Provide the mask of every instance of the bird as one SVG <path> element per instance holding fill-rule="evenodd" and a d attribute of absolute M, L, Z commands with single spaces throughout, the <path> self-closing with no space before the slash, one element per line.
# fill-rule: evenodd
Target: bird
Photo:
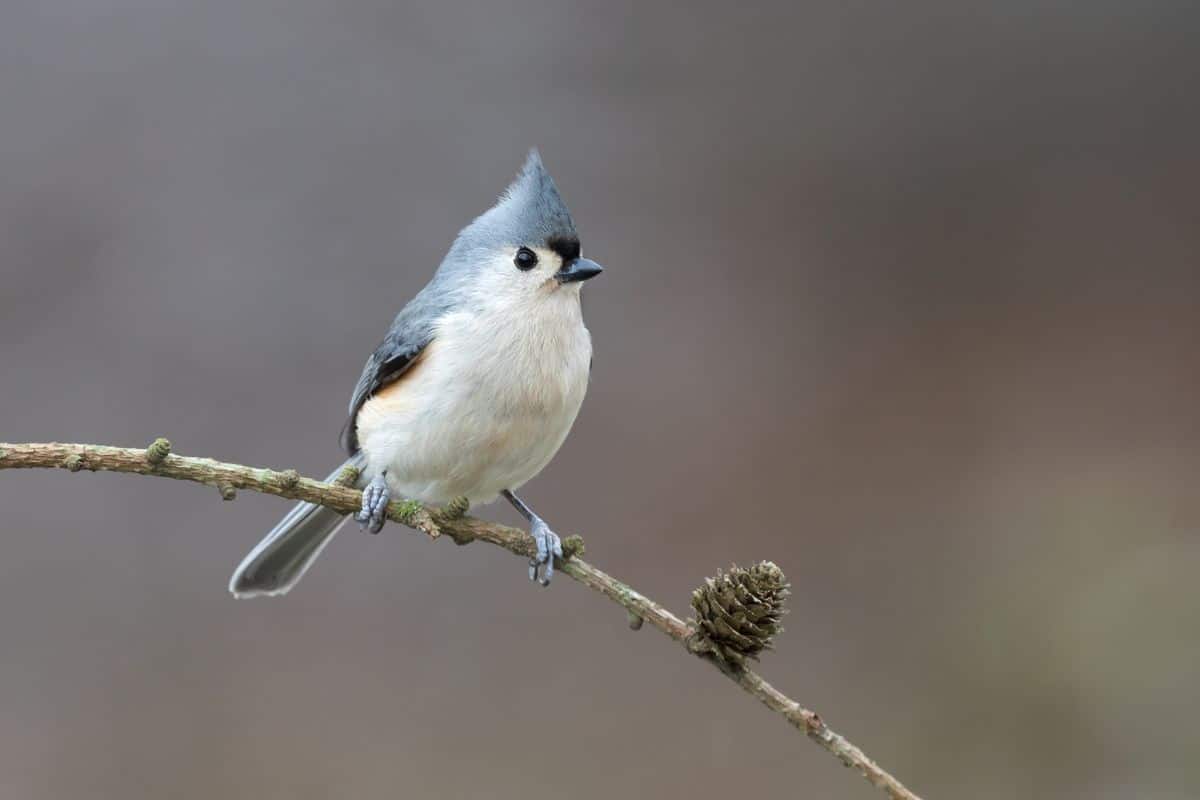
<path fill-rule="evenodd" d="M 367 360 L 353 391 L 341 439 L 348 458 L 330 477 L 330 481 L 348 466 L 356 467 L 363 500 L 355 518 L 362 529 L 375 534 L 382 529 L 391 498 L 400 497 L 438 505 L 465 498 L 473 507 L 505 498 L 524 519 L 537 549 L 528 566 L 529 580 L 548 587 L 554 574 L 554 559 L 563 555 L 561 539 L 515 492 L 544 469 L 562 445 L 578 414 L 588 386 L 593 354 L 591 335 L 583 320 L 582 285 L 604 271 L 598 263 L 583 257 L 574 220 L 535 147 L 497 202 L 460 231 L 428 284 L 404 306 Z M 295 506 L 237 566 L 228 585 L 231 593 L 238 598 L 283 595 L 293 588 L 348 518 L 320 505 L 303 502 Z"/>

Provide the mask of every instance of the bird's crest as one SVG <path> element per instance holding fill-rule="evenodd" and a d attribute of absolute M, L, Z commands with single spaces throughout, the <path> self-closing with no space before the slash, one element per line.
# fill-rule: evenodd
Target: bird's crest
<path fill-rule="evenodd" d="M 573 238 L 577 235 L 573 219 L 554 182 L 535 147 L 531 151 L 518 175 L 502 194 L 496 206 L 484 216 L 492 218 L 511 238 L 512 243 L 523 244 L 555 238 Z"/>

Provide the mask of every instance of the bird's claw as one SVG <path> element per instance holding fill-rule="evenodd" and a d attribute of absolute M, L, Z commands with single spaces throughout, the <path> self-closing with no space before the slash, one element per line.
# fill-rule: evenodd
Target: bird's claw
<path fill-rule="evenodd" d="M 360 526 L 360 530 L 368 531 L 373 534 L 378 534 L 382 528 L 386 519 L 388 505 L 390 500 L 390 491 L 385 480 L 382 476 L 376 476 L 362 491 L 362 505 L 360 511 L 354 516 Z"/>
<path fill-rule="evenodd" d="M 552 579 L 554 571 L 554 557 L 563 558 L 562 542 L 559 536 L 551 530 L 547 524 L 539 518 L 535 518 L 530 529 L 530 534 L 536 543 L 536 555 L 529 561 L 529 576 L 531 581 L 535 581 L 544 587 L 549 585 Z"/>

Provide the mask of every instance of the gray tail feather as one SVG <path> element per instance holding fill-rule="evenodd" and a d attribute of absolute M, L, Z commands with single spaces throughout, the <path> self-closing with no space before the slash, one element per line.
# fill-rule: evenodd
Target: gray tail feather
<path fill-rule="evenodd" d="M 303 502 L 296 505 L 239 564 L 230 580 L 229 589 L 234 596 L 240 598 L 281 595 L 289 591 L 300 579 L 346 520 L 345 516 L 321 506 Z M 326 479 L 331 482 L 345 466 L 355 466 L 361 470 L 365 465 L 365 459 L 359 454 L 355 454 Z"/>

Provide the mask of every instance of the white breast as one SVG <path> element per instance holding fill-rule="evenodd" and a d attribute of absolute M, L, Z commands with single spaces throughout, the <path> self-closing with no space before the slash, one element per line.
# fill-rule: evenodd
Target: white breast
<path fill-rule="evenodd" d="M 586 390 L 592 352 L 590 336 L 582 320 L 578 291 L 555 291 L 513 314 L 513 308 L 452 313 L 439 320 L 434 339 L 411 374 L 366 402 L 358 416 L 358 437 L 372 474 L 385 470 L 390 486 L 402 496 L 439 504 L 464 494 L 474 503 L 491 502 L 502 489 L 516 489 L 540 472 L 558 450 L 574 422 Z"/>

